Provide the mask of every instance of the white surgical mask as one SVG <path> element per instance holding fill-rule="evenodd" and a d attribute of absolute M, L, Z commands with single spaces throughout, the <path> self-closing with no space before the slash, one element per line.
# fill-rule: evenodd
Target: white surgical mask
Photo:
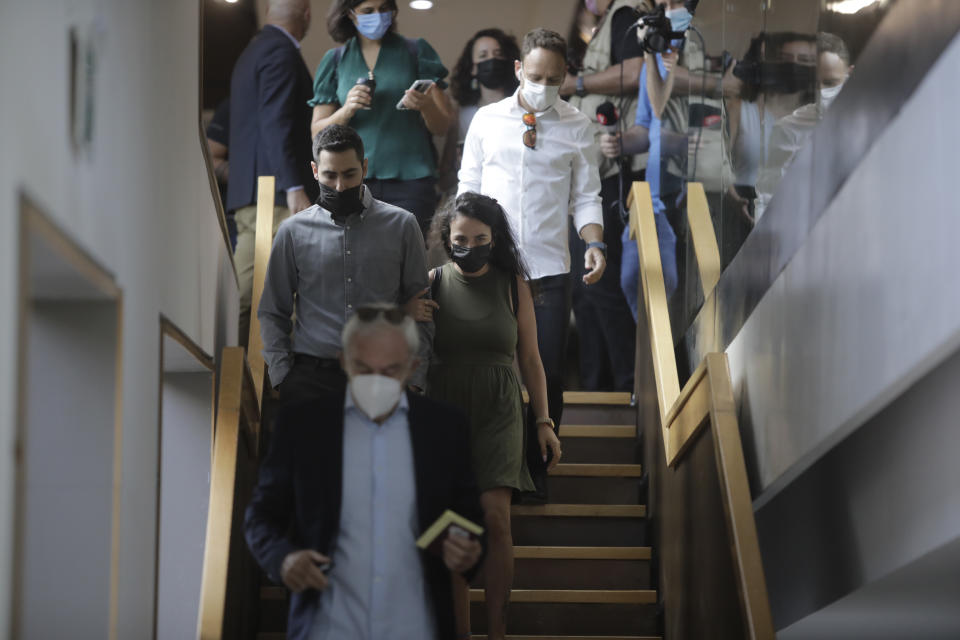
<path fill-rule="evenodd" d="M 843 87 L 843 82 L 833 87 L 820 87 L 820 108 L 825 111 L 829 107 L 840 92 Z"/>
<path fill-rule="evenodd" d="M 350 380 L 349 387 L 356 406 L 368 417 L 372 420 L 385 416 L 396 406 L 400 399 L 403 386 L 401 382 L 397 379 L 377 374 L 354 375 Z"/>
<path fill-rule="evenodd" d="M 528 79 L 524 79 L 523 85 L 520 90 L 521 95 L 526 103 L 536 112 L 543 112 L 550 108 L 558 100 L 560 87 L 559 85 L 545 85 L 532 82 Z"/>

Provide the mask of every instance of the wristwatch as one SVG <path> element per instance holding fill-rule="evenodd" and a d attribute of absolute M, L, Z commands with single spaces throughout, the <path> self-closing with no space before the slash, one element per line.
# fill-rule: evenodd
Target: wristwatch
<path fill-rule="evenodd" d="M 547 417 L 536 418 L 535 424 L 538 426 L 541 424 L 547 424 L 552 430 L 555 426 L 555 423 L 551 418 Z"/>
<path fill-rule="evenodd" d="M 607 256 L 607 244 L 601 241 L 596 242 L 587 242 L 586 247 L 589 251 L 589 249 L 596 248 L 600 250 L 603 254 L 605 259 Z"/>
<path fill-rule="evenodd" d="M 584 86 L 584 82 L 582 73 L 578 73 L 576 80 L 576 86 L 575 95 L 579 97 L 584 97 L 587 93 L 587 92 Z"/>

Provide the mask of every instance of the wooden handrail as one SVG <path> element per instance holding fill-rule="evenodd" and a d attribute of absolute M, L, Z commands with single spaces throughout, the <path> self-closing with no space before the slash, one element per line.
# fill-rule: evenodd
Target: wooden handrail
<path fill-rule="evenodd" d="M 234 521 L 237 512 L 236 495 L 241 448 L 244 443 L 248 450 L 255 453 L 259 412 L 253 399 L 254 387 L 242 347 L 226 347 L 222 352 L 213 463 L 210 482 L 210 494 L 203 564 L 197 636 L 203 640 L 219 640 L 223 635 L 225 616 L 228 605 L 228 583 L 232 577 L 230 572 L 231 552 L 237 550 L 231 542 L 240 534 L 235 528 L 243 524 Z"/>
<path fill-rule="evenodd" d="M 691 238 L 693 243 L 703 292 L 705 298 L 709 297 L 719 280 L 722 271 L 720 254 L 705 192 L 702 183 L 695 182 L 687 184 L 687 215 Z"/>
<path fill-rule="evenodd" d="M 650 326 L 649 337 L 655 375 L 660 416 L 665 416 L 676 400 L 680 392 L 667 300 L 652 201 L 649 186 L 646 182 L 634 182 L 628 197 L 630 233 L 630 239 L 635 240 L 639 253 L 640 275 L 647 318 Z"/>
<path fill-rule="evenodd" d="M 666 465 L 676 470 L 699 435 L 709 428 L 712 432 L 720 492 L 745 629 L 750 640 L 773 639 L 775 635 L 750 494 L 726 354 L 708 353 L 681 391 L 679 384 L 653 208 L 648 184 L 635 182 L 630 191 L 630 232 L 637 245 L 640 267 L 640 292 L 644 302 Z M 705 298 L 709 298 L 720 276 L 719 252 L 703 188 L 700 183 L 688 183 L 688 219 Z"/>
<path fill-rule="evenodd" d="M 263 390 L 266 377 L 266 367 L 263 356 L 263 345 L 257 311 L 263 292 L 267 268 L 272 247 L 274 216 L 275 190 L 275 178 L 271 176 L 259 176 L 258 187 L 253 282 L 248 341 L 250 369 L 252 373 L 258 407 L 262 409 Z"/>

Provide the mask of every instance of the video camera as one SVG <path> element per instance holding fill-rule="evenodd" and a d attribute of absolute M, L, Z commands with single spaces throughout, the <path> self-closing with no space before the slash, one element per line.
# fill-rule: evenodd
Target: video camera
<path fill-rule="evenodd" d="M 652 12 L 642 16 L 637 26 L 645 27 L 646 31 L 641 45 L 644 51 L 650 53 L 665 53 L 672 42 L 685 40 L 685 31 L 674 31 L 670 20 L 666 15 L 666 5 L 658 4 Z M 700 0 L 687 0 L 683 6 L 693 15 Z"/>

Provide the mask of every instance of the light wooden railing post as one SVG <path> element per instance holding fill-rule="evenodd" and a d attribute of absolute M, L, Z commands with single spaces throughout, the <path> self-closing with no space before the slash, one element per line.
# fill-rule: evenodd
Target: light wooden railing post
<path fill-rule="evenodd" d="M 201 586 L 201 599 L 198 620 L 198 637 L 202 640 L 217 640 L 221 638 L 226 599 L 231 533 L 233 523 L 234 499 L 242 406 L 243 380 L 245 365 L 243 347 L 226 347 L 222 354 L 214 455 L 210 481 L 210 494 Z"/>
<path fill-rule="evenodd" d="M 253 284 L 250 317 L 250 332 L 248 341 L 249 349 L 248 355 L 250 368 L 252 372 L 258 407 L 262 409 L 263 388 L 266 375 L 266 369 L 262 351 L 263 345 L 257 311 L 263 292 L 268 263 L 272 246 L 273 234 L 275 192 L 275 178 L 271 176 L 261 176 L 258 180 L 257 208 Z"/>
<path fill-rule="evenodd" d="M 707 377 L 711 391 L 710 420 L 714 434 L 717 467 L 723 471 L 720 475 L 728 532 L 734 548 L 733 559 L 750 638 L 774 638 L 775 634 L 756 527 L 734 399 L 726 354 L 711 353 L 706 356 Z"/>
<path fill-rule="evenodd" d="M 637 243 L 642 294 L 650 328 L 650 344 L 657 387 L 657 394 L 661 417 L 665 417 L 679 395 L 680 390 L 675 358 L 673 341 L 653 206 L 649 185 L 644 182 L 635 182 L 631 188 L 628 200 L 630 220 L 630 237 Z"/>
<path fill-rule="evenodd" d="M 704 298 L 708 298 L 718 282 L 721 274 L 721 261 L 717 239 L 710 215 L 709 207 L 703 185 L 698 182 L 687 183 L 687 215 L 690 233 L 695 252 Z"/>

